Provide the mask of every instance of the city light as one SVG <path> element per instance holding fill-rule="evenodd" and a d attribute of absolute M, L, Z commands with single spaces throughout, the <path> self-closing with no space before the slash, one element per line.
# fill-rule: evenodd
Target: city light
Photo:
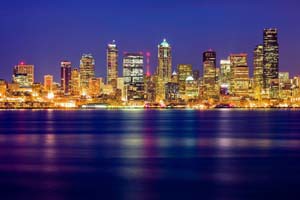
<path fill-rule="evenodd" d="M 54 75 L 44 75 L 44 83 L 36 83 L 34 77 L 34 65 L 26 64 L 23 60 L 13 68 L 13 79 L 11 83 L 0 79 L 0 92 L 1 102 L 0 107 L 11 108 L 102 108 L 144 108 L 148 109 L 155 108 L 163 109 L 178 108 L 208 109 L 219 108 L 269 108 L 274 107 L 281 108 L 298 107 L 300 103 L 300 76 L 290 78 L 289 73 L 279 71 L 278 55 L 279 56 L 278 29 L 264 29 L 261 44 L 256 45 L 253 52 L 253 74 L 252 78 L 249 69 L 248 53 L 232 53 L 225 59 L 217 60 L 217 53 L 212 48 L 203 53 L 202 76 L 199 69 L 195 68 L 190 64 L 179 64 L 174 68 L 172 49 L 166 38 L 157 46 L 158 56 L 157 70 L 154 74 L 150 75 L 150 52 L 124 52 L 122 65 L 123 69 L 123 76 L 119 77 L 118 62 L 119 55 L 118 46 L 115 40 L 108 44 L 106 49 L 107 65 L 107 77 L 96 77 L 95 68 L 95 58 L 90 54 L 82 54 L 79 68 L 73 68 L 72 63 L 66 60 L 60 61 L 61 74 L 59 83 L 54 82 Z"/>

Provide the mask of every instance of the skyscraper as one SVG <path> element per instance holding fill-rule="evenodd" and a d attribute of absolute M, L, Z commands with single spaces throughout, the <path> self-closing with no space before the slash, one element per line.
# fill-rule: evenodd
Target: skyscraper
<path fill-rule="evenodd" d="M 236 96 L 242 97 L 244 96 L 248 96 L 249 86 L 249 69 L 247 60 L 248 56 L 247 54 L 243 53 L 239 54 L 232 54 L 230 55 L 230 59 L 231 67 L 233 71 L 232 86 L 232 93 Z"/>
<path fill-rule="evenodd" d="M 124 87 L 125 85 L 127 96 L 126 94 L 127 100 L 127 101 L 138 100 L 144 100 L 144 74 L 143 70 L 144 66 L 144 56 L 140 53 L 125 53 L 124 57 L 123 58 L 123 69 Z"/>
<path fill-rule="evenodd" d="M 81 94 L 85 95 L 86 94 L 87 94 L 89 83 L 89 79 L 95 77 L 95 61 L 92 55 L 90 54 L 84 54 L 81 59 L 80 62 L 80 80 Z"/>
<path fill-rule="evenodd" d="M 264 29 L 263 36 L 263 66 L 264 64 L 263 72 L 264 84 L 264 88 L 270 88 L 272 79 L 278 79 L 279 67 L 279 51 L 278 38 L 278 34 L 277 29 L 271 28 L 267 29 Z"/>
<path fill-rule="evenodd" d="M 118 49 L 116 44 L 114 40 L 113 42 L 107 45 L 107 83 L 112 85 L 115 90 L 117 87 L 118 69 Z"/>
<path fill-rule="evenodd" d="M 217 94 L 218 96 L 218 92 L 216 89 L 216 52 L 210 49 L 210 50 L 207 51 L 203 53 L 203 83 L 205 88 L 204 91 L 204 95 L 206 99 L 212 98 L 216 98 Z"/>
<path fill-rule="evenodd" d="M 231 90 L 232 75 L 233 73 L 231 67 L 230 59 L 226 59 L 228 60 L 221 60 L 220 63 L 220 79 L 219 81 L 221 89 L 221 93 L 224 95 L 230 94 Z"/>
<path fill-rule="evenodd" d="M 25 81 L 24 85 L 32 86 L 32 85 L 34 82 L 34 65 L 28 65 L 23 62 L 21 62 L 21 63 L 15 66 L 13 72 L 13 80 L 15 80 L 15 78 L 22 77 L 26 78 L 23 80 L 27 79 L 27 81 Z M 21 82 L 23 82 L 22 80 Z"/>
<path fill-rule="evenodd" d="M 165 96 L 165 84 L 171 81 L 172 69 L 172 62 L 171 47 L 169 43 L 168 43 L 166 39 L 164 39 L 162 43 L 159 45 L 158 46 L 158 65 L 156 75 L 157 73 L 157 80 L 156 97 L 157 101 L 163 100 Z"/>
<path fill-rule="evenodd" d="M 72 69 L 71 72 L 71 77 L 70 86 L 71 94 L 75 96 L 80 95 L 80 74 L 78 69 L 76 68 L 74 69 Z"/>
<path fill-rule="evenodd" d="M 61 64 L 61 88 L 64 94 L 67 95 L 70 93 L 70 88 L 71 72 L 71 62 L 69 61 L 62 61 Z"/>
<path fill-rule="evenodd" d="M 254 72 L 253 76 L 254 86 L 254 96 L 256 99 L 260 99 L 261 97 L 262 90 L 264 85 L 263 72 L 263 51 L 263 45 L 257 45 L 254 51 L 253 64 Z"/>

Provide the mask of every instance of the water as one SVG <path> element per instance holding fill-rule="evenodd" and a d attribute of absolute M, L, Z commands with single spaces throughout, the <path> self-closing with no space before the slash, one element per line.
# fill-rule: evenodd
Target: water
<path fill-rule="evenodd" d="M 74 111 L 37 111 L 22 110 L 18 111 L 0 111 L 0 199 L 62 200 L 69 199 L 132 199 L 136 200 L 171 199 L 297 199 L 300 183 L 300 111 L 278 110 L 244 111 L 223 110 L 209 111 L 175 110 L 166 110 L 98 111 L 94 110 Z"/>

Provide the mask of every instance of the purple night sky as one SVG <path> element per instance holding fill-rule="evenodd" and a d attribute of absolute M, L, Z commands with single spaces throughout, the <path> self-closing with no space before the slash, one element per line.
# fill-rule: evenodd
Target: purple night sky
<path fill-rule="evenodd" d="M 210 48 L 214 49 L 217 53 L 218 60 L 226 58 L 230 53 L 239 53 L 244 52 L 249 54 L 249 65 L 252 70 L 252 52 L 256 45 L 262 43 L 262 32 L 264 28 L 275 27 L 279 28 L 280 62 L 280 71 L 290 71 L 292 75 L 300 74 L 300 28 L 299 24 L 300 18 L 300 3 L 295 0 L 186 0 L 112 0 L 108 1 L 90 0 L 6 0 L 1 2 L 0 13 L 0 70 L 0 78 L 11 81 L 12 67 L 22 60 L 29 64 L 35 64 L 36 81 L 41 82 L 44 74 L 54 74 L 56 82 L 59 80 L 60 60 L 71 60 L 74 67 L 78 67 L 80 58 L 83 53 L 92 53 L 96 61 L 96 76 L 106 77 L 106 43 L 116 39 L 120 53 L 119 70 L 121 76 L 121 67 L 122 52 L 129 52 L 150 51 L 152 55 L 151 60 L 152 73 L 157 65 L 157 44 L 161 42 L 163 38 L 167 38 L 173 49 L 173 69 L 180 63 L 191 63 L 194 69 L 202 69 L 202 52 Z"/>

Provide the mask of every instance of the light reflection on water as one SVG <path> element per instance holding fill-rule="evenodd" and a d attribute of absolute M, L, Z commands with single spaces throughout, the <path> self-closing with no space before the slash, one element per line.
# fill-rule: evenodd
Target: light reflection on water
<path fill-rule="evenodd" d="M 278 187 L 279 182 L 292 185 L 298 185 L 300 166 L 299 156 L 300 148 L 300 138 L 299 113 L 295 111 L 220 111 L 195 111 L 41 111 L 0 111 L 1 124 L 0 129 L 0 184 L 3 189 L 3 195 L 14 199 L 36 192 L 31 199 L 63 199 L 67 198 L 80 199 L 87 197 L 104 197 L 108 199 L 155 199 L 159 197 L 163 199 L 180 199 L 185 198 L 190 199 L 201 195 L 207 199 L 251 199 L 259 197 L 259 191 L 270 192 L 276 188 L 277 195 L 282 195 L 294 188 Z M 9 192 L 18 189 L 19 193 Z M 82 191 L 73 194 L 74 190 Z"/>

